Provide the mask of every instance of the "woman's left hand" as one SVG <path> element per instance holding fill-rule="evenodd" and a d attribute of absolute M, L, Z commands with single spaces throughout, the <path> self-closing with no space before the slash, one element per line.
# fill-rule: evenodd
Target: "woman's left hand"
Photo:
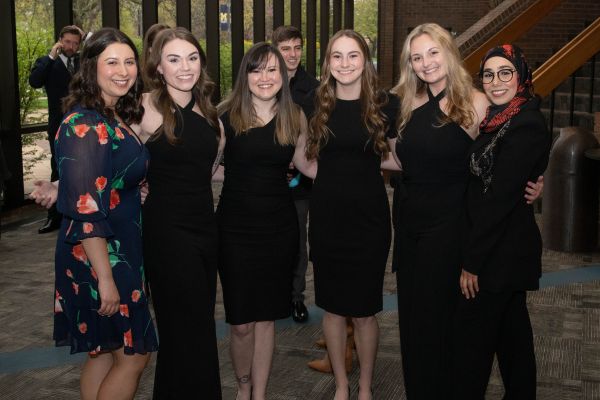
<path fill-rule="evenodd" d="M 477 292 L 479 292 L 478 280 L 478 276 L 471 273 L 463 269 L 460 278 L 460 286 L 462 294 L 468 299 L 474 298 Z"/>
<path fill-rule="evenodd" d="M 525 191 L 525 199 L 527 200 L 527 204 L 531 204 L 540 197 L 543 192 L 544 182 L 544 177 L 540 175 L 535 183 L 531 182 L 528 182 Z"/>

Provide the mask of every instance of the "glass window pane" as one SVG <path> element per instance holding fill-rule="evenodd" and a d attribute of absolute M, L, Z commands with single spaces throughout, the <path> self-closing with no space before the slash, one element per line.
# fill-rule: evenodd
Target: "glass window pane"
<path fill-rule="evenodd" d="M 73 0 L 73 14 L 74 24 L 80 27 L 85 32 L 95 31 L 102 27 L 102 19 L 101 0 Z"/>
<path fill-rule="evenodd" d="M 176 2 L 173 0 L 163 0 L 158 3 L 158 22 L 166 24 L 172 27 L 177 26 L 176 19 Z"/>
<path fill-rule="evenodd" d="M 129 36 L 137 47 L 139 54 L 142 54 L 142 13 L 141 2 L 133 0 L 120 0 L 119 5 L 120 9 L 119 14 L 120 30 Z"/>
<path fill-rule="evenodd" d="M 43 89 L 35 89 L 30 86 L 28 81 L 31 70 L 37 58 L 48 54 L 54 43 L 54 36 L 53 5 L 51 0 L 33 2 L 22 0 L 17 0 L 15 4 L 17 49 L 21 120 L 21 125 L 47 122 L 48 111 L 46 94 Z"/>

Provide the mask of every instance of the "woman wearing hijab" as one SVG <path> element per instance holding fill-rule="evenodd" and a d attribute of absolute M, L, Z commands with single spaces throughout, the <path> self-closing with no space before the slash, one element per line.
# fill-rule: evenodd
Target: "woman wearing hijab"
<path fill-rule="evenodd" d="M 531 72 L 520 49 L 512 45 L 504 45 L 490 50 L 482 60 L 479 74 L 482 81 L 484 91 L 491 103 L 480 126 L 480 133 L 470 149 L 470 178 L 467 197 L 467 210 L 469 227 L 460 280 L 461 295 L 455 316 L 454 381 L 454 398 L 483 400 L 495 355 L 497 355 L 507 399 L 536 399 L 536 368 L 532 330 L 526 304 L 526 290 L 538 290 L 541 273 L 541 253 L 542 243 L 532 206 L 523 201 L 522 188 L 545 171 L 552 141 L 539 107 L 540 101 L 533 93 Z"/>

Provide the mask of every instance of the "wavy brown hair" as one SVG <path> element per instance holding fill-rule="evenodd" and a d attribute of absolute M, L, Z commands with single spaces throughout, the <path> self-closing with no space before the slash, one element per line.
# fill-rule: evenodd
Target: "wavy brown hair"
<path fill-rule="evenodd" d="M 476 113 L 473 107 L 473 86 L 471 77 L 464 67 L 458 48 L 451 34 L 445 29 L 434 23 L 425 23 L 414 28 L 409 34 L 404 42 L 400 58 L 400 76 L 398 84 L 391 90 L 402 100 L 397 119 L 397 128 L 400 135 L 401 135 L 412 115 L 414 99 L 418 96 L 425 94 L 427 87 L 426 83 L 420 80 L 412 69 L 410 47 L 413 40 L 422 35 L 427 35 L 438 44 L 446 62 L 447 76 L 446 84 L 447 114 L 443 116 L 439 122 L 442 125 L 453 122 L 461 126 L 469 127 L 476 122 Z"/>
<path fill-rule="evenodd" d="M 288 83 L 287 71 L 284 60 L 278 50 L 273 45 L 260 41 L 247 51 L 242 60 L 235 84 L 229 96 L 218 106 L 219 114 L 228 112 L 230 124 L 237 135 L 244 134 L 253 127 L 259 126 L 260 122 L 258 118 L 253 104 L 248 82 L 248 74 L 253 71 L 266 68 L 269 56 L 273 55 L 277 58 L 282 81 L 282 86 L 276 96 L 277 100 L 275 104 L 276 114 L 275 142 L 281 145 L 295 144 L 300 133 L 301 109 L 293 102 Z"/>
<path fill-rule="evenodd" d="M 360 96 L 362 121 L 369 134 L 369 139 L 373 144 L 374 151 L 386 159 L 389 153 L 389 149 L 385 139 L 385 134 L 387 127 L 387 120 L 381 108 L 387 103 L 387 97 L 383 92 L 378 90 L 378 82 L 377 73 L 371 59 L 369 49 L 363 37 L 358 33 L 352 30 L 347 29 L 338 31 L 330 40 L 327 47 L 322 68 L 320 84 L 316 91 L 315 102 L 315 111 L 309 122 L 309 126 L 306 155 L 308 159 L 318 158 L 319 152 L 326 144 L 331 133 L 326 125 L 335 107 L 336 99 L 336 79 L 331 75 L 330 62 L 332 47 L 336 40 L 342 37 L 347 37 L 356 41 L 362 53 L 365 63 L 361 79 L 361 91 Z"/>
<path fill-rule="evenodd" d="M 179 108 L 168 92 L 166 82 L 157 69 L 161 61 L 163 47 L 172 40 L 179 39 L 186 41 L 194 46 L 197 50 L 200 58 L 201 70 L 199 78 L 192 90 L 192 94 L 202 113 L 210 125 L 217 130 L 217 137 L 220 137 L 219 125 L 217 111 L 211 100 L 215 85 L 208 75 L 206 65 L 206 56 L 199 43 L 190 31 L 182 27 L 163 29 L 157 34 L 152 47 L 156 50 L 149 52 L 149 57 L 145 65 L 145 74 L 151 87 L 155 88 L 150 94 L 152 103 L 163 118 L 163 123 L 152 137 L 153 141 L 164 134 L 170 144 L 176 144 L 178 140 L 175 131 L 177 119 L 183 120 Z"/>
<path fill-rule="evenodd" d="M 166 29 L 170 29 L 169 25 L 161 23 L 155 23 L 149 27 L 144 36 L 143 43 L 143 48 L 141 57 L 142 75 L 145 85 L 145 90 L 149 91 L 155 88 L 149 86 L 149 80 L 146 74 L 145 65 L 149 57 L 155 39 L 158 33 Z"/>
<path fill-rule="evenodd" d="M 93 109 L 110 119 L 114 118 L 115 113 L 127 124 L 139 123 L 145 110 L 141 104 L 141 96 L 143 89 L 143 83 L 140 76 L 139 59 L 136 47 L 128 36 L 115 28 L 102 28 L 94 33 L 85 42 L 80 57 L 80 68 L 71 81 L 69 89 L 69 94 L 63 101 L 63 111 L 67 111 L 77 105 L 81 105 L 85 108 Z M 107 107 L 102 97 L 101 90 L 97 82 L 97 67 L 99 55 L 109 46 L 115 43 L 122 43 L 130 47 L 134 54 L 135 60 L 138 66 L 136 80 L 134 84 L 124 96 L 120 97 L 113 109 Z"/>

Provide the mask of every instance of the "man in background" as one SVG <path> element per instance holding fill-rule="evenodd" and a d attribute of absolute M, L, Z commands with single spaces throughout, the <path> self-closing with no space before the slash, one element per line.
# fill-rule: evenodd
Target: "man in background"
<path fill-rule="evenodd" d="M 301 31 L 293 26 L 280 26 L 272 33 L 272 44 L 280 51 L 286 65 L 290 89 L 293 100 L 296 104 L 312 109 L 314 91 L 320 83 L 302 68 L 301 61 L 303 46 L 303 39 Z M 300 238 L 298 263 L 294 269 L 292 291 L 292 316 L 295 322 L 305 322 L 308 318 L 308 311 L 304 303 L 304 292 L 306 285 L 305 275 L 308 263 L 307 240 L 307 228 L 310 194 L 312 186 L 312 180 L 302 175 L 297 171 L 293 169 L 292 174 L 291 186 L 298 217 Z"/>
<path fill-rule="evenodd" d="M 48 109 L 48 137 L 51 153 L 51 181 L 58 181 L 58 171 L 55 156 L 54 137 L 62 121 L 63 114 L 62 107 L 62 99 L 67 95 L 70 82 L 72 77 L 79 67 L 78 52 L 82 37 L 82 30 L 73 24 L 61 29 L 58 42 L 54 44 L 48 55 L 38 58 L 33 66 L 29 79 L 30 85 L 35 88 L 44 87 L 47 95 Z M 47 220 L 37 232 L 41 234 L 50 232 L 59 228 L 62 217 L 54 204 L 48 211 Z"/>

